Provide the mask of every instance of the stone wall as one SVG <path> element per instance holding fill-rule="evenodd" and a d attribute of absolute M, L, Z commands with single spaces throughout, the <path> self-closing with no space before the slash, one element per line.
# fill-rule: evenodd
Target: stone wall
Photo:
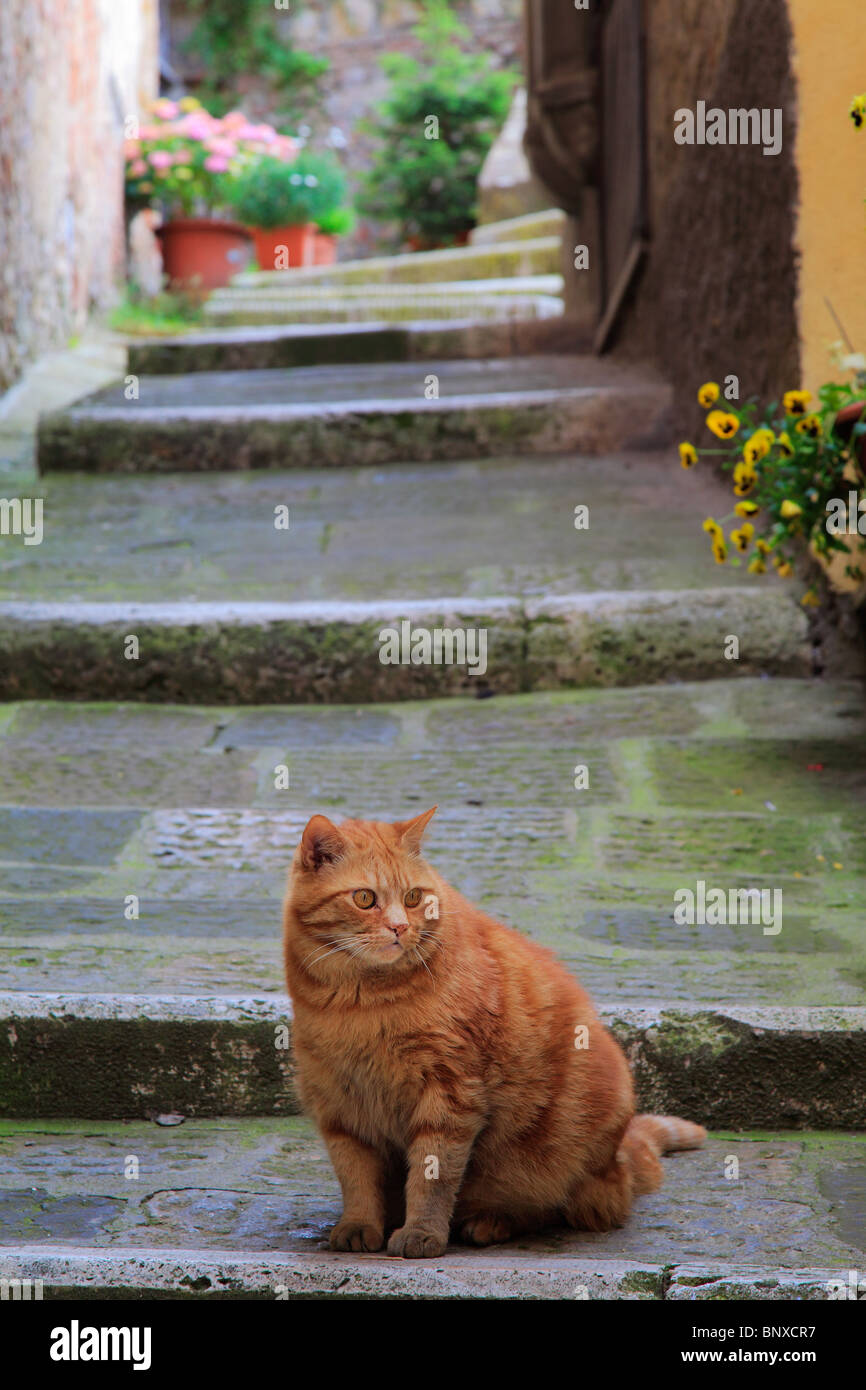
<path fill-rule="evenodd" d="M 384 53 L 415 53 L 418 47 L 412 32 L 426 8 L 422 0 L 295 0 L 288 11 L 277 14 L 277 22 L 297 48 L 330 60 L 330 71 L 322 80 L 323 114 L 314 124 L 315 139 L 328 139 L 333 131 L 344 150 L 347 171 L 354 182 L 369 164 L 372 142 L 358 127 L 360 119 L 373 115 L 375 106 L 386 96 L 387 84 L 379 62 Z M 469 29 L 477 51 L 489 52 L 498 65 L 520 69 L 523 49 L 522 0 L 459 0 L 450 6 Z M 205 75 L 183 47 L 193 25 L 183 0 L 168 0 L 163 16 L 171 66 L 182 82 L 193 88 Z M 240 94 L 242 107 L 254 118 L 267 119 L 273 114 L 261 85 L 252 74 L 243 84 Z M 371 250 L 372 229 L 362 225 L 354 240 L 354 251 Z"/>
<path fill-rule="evenodd" d="M 0 23 L 0 391 L 5 390 L 38 353 L 63 343 L 82 328 L 89 309 L 110 303 L 124 259 L 123 179 L 122 145 L 125 119 L 138 113 L 141 103 L 155 95 L 157 80 L 157 0 L 3 0 Z"/>
<path fill-rule="evenodd" d="M 797 312 L 796 220 L 799 194 L 795 155 L 797 111 L 791 64 L 791 34 L 786 0 L 656 0 L 647 10 L 647 99 L 650 235 L 649 259 L 618 332 L 619 351 L 653 360 L 676 388 L 678 421 L 686 429 L 700 420 L 693 393 L 702 381 L 738 374 L 743 398 L 755 394 L 769 399 L 798 380 L 800 369 Z M 757 145 L 676 145 L 673 136 L 675 110 L 694 107 L 700 99 L 710 108 L 782 108 L 784 137 L 781 153 L 767 158 Z M 837 124 L 844 134 L 844 110 Z"/>

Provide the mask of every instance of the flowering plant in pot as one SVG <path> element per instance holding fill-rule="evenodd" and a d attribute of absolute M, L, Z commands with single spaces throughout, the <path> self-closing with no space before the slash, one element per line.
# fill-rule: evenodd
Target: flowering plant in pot
<path fill-rule="evenodd" d="M 332 214 L 344 200 L 346 187 L 345 176 L 334 158 L 303 150 L 290 164 L 265 154 L 246 168 L 234 184 L 231 197 L 236 216 L 252 230 L 258 264 L 264 270 L 295 268 L 314 264 L 314 246 L 317 220 Z"/>
<path fill-rule="evenodd" d="M 337 207 L 318 216 L 315 221 L 315 230 L 313 254 L 313 264 L 318 265 L 330 265 L 335 263 L 337 258 L 337 243 L 339 236 L 348 234 L 354 228 L 356 219 L 353 210 L 348 207 Z"/>
<path fill-rule="evenodd" d="M 297 155 L 298 143 L 266 124 L 249 122 L 241 111 L 232 111 L 220 119 L 209 114 L 195 98 L 188 97 L 178 102 L 162 99 L 151 105 L 149 119 L 125 143 L 127 199 L 132 206 L 160 203 L 165 219 L 160 231 L 165 269 L 171 284 L 208 289 L 227 283 L 248 257 L 249 238 L 245 228 L 225 217 L 233 183 L 244 169 L 266 154 L 277 163 L 286 163 Z"/>
<path fill-rule="evenodd" d="M 723 447 L 698 448 L 688 441 L 679 445 L 681 466 L 691 469 L 702 456 L 719 456 L 722 468 L 732 474 L 732 514 L 720 521 L 710 516 L 704 522 L 716 563 L 738 565 L 745 559 L 750 573 L 765 574 L 771 566 L 783 579 L 793 576 L 797 540 L 805 541 L 828 570 L 833 561 L 841 562 L 850 587 L 866 579 L 866 514 L 860 511 L 860 497 L 866 495 L 866 402 L 862 400 L 863 383 L 827 383 L 818 390 L 816 402 L 808 390 L 791 390 L 760 412 L 756 400 L 740 406 L 723 401 L 718 383 L 708 381 L 698 391 L 698 401 L 708 413 L 705 424 Z M 811 585 L 800 601 L 807 606 L 818 604 L 817 590 Z M 733 521 L 734 525 L 726 537 L 724 526 Z"/>

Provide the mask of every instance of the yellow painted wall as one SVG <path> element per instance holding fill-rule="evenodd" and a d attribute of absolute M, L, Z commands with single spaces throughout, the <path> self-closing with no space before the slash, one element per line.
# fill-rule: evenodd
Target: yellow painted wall
<path fill-rule="evenodd" d="M 861 0 L 788 0 L 793 34 L 793 65 L 798 94 L 796 161 L 801 189 L 796 238 L 800 254 L 799 315 L 803 384 L 810 389 L 841 375 L 829 352 L 840 335 L 824 301 L 830 299 L 857 352 L 866 353 L 866 127 L 856 130 L 847 113 L 851 97 L 866 90 L 866 4 Z"/>

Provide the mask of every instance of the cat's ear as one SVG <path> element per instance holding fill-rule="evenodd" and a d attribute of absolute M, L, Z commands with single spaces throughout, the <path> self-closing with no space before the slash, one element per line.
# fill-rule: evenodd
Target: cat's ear
<path fill-rule="evenodd" d="M 394 827 L 401 842 L 402 847 L 411 853 L 418 854 L 420 851 L 423 834 L 428 824 L 437 810 L 436 805 L 426 812 L 408 821 L 394 823 Z"/>
<path fill-rule="evenodd" d="M 304 868 L 314 871 L 319 869 L 323 864 L 336 862 L 341 858 L 345 848 L 345 842 L 339 830 L 324 815 L 314 815 L 307 824 L 303 833 L 300 848 L 300 859 Z"/>

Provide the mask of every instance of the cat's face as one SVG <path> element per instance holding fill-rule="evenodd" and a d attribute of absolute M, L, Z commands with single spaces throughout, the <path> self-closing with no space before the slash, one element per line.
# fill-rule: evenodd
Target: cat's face
<path fill-rule="evenodd" d="M 436 808 L 413 820 L 392 824 L 349 820 L 336 827 L 325 816 L 314 816 L 305 829 L 293 863 L 290 896 L 291 907 L 305 939 L 300 949 L 305 965 L 314 975 L 335 980 L 369 970 L 421 969 L 437 946 L 439 919 L 438 879 L 420 857 L 421 836 Z"/>

